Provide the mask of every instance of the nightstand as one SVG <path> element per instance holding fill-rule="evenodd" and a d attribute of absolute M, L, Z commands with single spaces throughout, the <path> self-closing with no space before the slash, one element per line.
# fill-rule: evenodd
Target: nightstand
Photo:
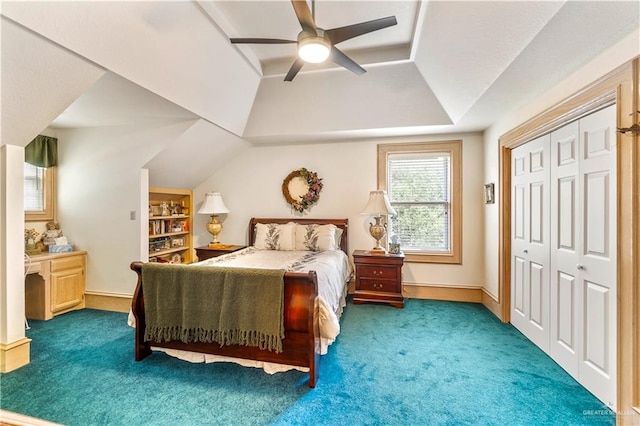
<path fill-rule="evenodd" d="M 369 251 L 355 250 L 353 256 L 356 269 L 356 279 L 355 290 L 352 303 L 357 304 L 368 302 L 377 302 L 388 303 L 395 307 L 400 308 L 404 308 L 404 299 L 402 295 L 402 268 L 404 261 L 404 254 L 392 254 L 388 253 L 382 254 L 375 254 Z"/>
<path fill-rule="evenodd" d="M 234 252 L 242 249 L 246 247 L 241 245 L 226 245 L 220 244 L 214 247 L 208 245 L 196 248 L 196 254 L 198 258 L 198 261 L 202 261 L 211 258 Z"/>

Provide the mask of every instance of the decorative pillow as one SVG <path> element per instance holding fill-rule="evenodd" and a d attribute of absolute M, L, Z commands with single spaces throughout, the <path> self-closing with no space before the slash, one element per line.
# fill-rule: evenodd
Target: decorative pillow
<path fill-rule="evenodd" d="M 326 225 L 310 224 L 306 225 L 296 224 L 295 241 L 295 249 L 299 250 L 318 251 L 337 250 L 339 249 L 339 244 L 336 244 L 336 232 L 338 228 L 334 225 L 330 224 Z"/>
<path fill-rule="evenodd" d="M 254 245 L 256 249 L 269 250 L 280 250 L 282 251 L 295 249 L 295 225 L 292 221 L 286 224 L 262 224 L 260 223 L 256 224 L 256 232 Z"/>
<path fill-rule="evenodd" d="M 343 229 L 336 226 L 335 231 L 335 250 L 341 250 L 341 241 L 343 233 Z"/>

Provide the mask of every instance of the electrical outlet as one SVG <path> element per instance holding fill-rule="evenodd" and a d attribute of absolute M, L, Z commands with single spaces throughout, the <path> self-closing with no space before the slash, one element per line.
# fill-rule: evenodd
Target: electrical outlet
<path fill-rule="evenodd" d="M 137 211 L 134 210 L 130 211 L 130 220 L 136 220 L 136 212 Z"/>

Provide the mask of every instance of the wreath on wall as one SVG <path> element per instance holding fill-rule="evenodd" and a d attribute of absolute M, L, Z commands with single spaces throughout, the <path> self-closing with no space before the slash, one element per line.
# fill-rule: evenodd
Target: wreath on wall
<path fill-rule="evenodd" d="M 305 168 L 293 171 L 283 180 L 282 187 L 282 192 L 287 202 L 297 211 L 301 213 L 319 200 L 320 195 L 323 185 L 322 178 L 319 178 L 317 173 L 310 171 Z"/>

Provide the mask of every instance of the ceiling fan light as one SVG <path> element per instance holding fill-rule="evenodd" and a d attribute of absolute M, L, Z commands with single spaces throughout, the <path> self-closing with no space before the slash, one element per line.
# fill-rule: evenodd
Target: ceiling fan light
<path fill-rule="evenodd" d="M 328 57 L 330 53 L 330 43 L 325 39 L 321 37 L 309 37 L 299 41 L 298 53 L 299 57 L 306 62 L 313 63 L 319 63 L 325 61 Z"/>

